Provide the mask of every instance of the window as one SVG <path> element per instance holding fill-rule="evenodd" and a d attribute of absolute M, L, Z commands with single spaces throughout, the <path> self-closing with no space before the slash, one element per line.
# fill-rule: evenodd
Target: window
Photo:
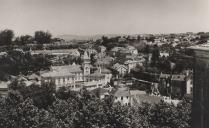
<path fill-rule="evenodd" d="M 114 98 L 117 100 L 117 97 Z"/>
<path fill-rule="evenodd" d="M 121 96 L 121 100 L 123 100 L 123 96 Z"/>
<path fill-rule="evenodd" d="M 127 100 L 129 98 L 127 95 Z"/>

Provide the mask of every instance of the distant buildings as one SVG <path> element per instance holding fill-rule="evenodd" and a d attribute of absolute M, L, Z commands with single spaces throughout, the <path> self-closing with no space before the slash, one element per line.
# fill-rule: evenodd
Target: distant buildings
<path fill-rule="evenodd" d="M 81 56 L 80 55 L 80 52 L 76 49 L 56 49 L 52 50 L 39 50 L 31 51 L 32 56 L 33 55 L 35 54 L 39 54 L 54 55 L 60 56 L 63 55 L 71 55 L 77 57 Z"/>

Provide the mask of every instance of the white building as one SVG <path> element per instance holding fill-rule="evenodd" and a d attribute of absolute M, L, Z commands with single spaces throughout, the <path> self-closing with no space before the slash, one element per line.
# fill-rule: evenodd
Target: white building
<path fill-rule="evenodd" d="M 130 73 L 131 69 L 133 69 L 138 65 L 142 66 L 143 65 L 141 61 L 133 60 L 127 60 L 127 62 L 126 60 L 124 64 L 127 65 L 128 69 L 128 73 Z"/>
<path fill-rule="evenodd" d="M 113 67 L 114 70 L 115 68 L 116 72 L 117 70 L 119 74 L 123 76 L 128 72 L 128 67 L 124 65 L 116 63 Z"/>
<path fill-rule="evenodd" d="M 119 89 L 115 92 L 114 97 L 115 98 L 114 101 L 116 104 L 118 102 L 122 104 L 123 105 L 130 105 L 131 99 L 130 93 L 129 89 L 125 88 L 117 88 Z"/>
<path fill-rule="evenodd" d="M 74 90 L 78 90 L 83 87 L 85 87 L 90 90 L 96 88 L 101 87 L 107 84 L 110 80 L 112 76 L 111 72 L 105 69 L 98 67 L 98 70 L 93 73 L 91 73 L 90 57 L 88 53 L 86 51 L 84 54 L 84 62 L 83 66 L 79 65 L 74 65 L 76 64 L 71 65 L 59 66 L 53 66 L 51 69 L 51 71 L 47 72 L 41 74 L 42 80 L 42 82 L 51 82 L 55 83 L 57 89 L 60 87 L 65 86 Z"/>
<path fill-rule="evenodd" d="M 165 57 L 169 57 L 169 53 L 167 52 L 160 52 L 160 57 L 164 57 L 163 56 Z"/>
<path fill-rule="evenodd" d="M 131 53 L 133 55 L 138 55 L 138 51 L 135 47 L 131 46 L 127 46 L 127 51 Z"/>

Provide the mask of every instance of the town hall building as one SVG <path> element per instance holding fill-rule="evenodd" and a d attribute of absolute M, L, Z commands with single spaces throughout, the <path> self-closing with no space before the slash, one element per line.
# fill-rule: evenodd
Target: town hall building
<path fill-rule="evenodd" d="M 90 63 L 90 55 L 86 50 L 83 57 L 84 63 L 83 61 L 83 65 L 76 65 L 76 64 L 60 66 L 52 66 L 50 71 L 46 72 L 41 74 L 42 82 L 52 82 L 56 85 L 56 89 L 57 89 L 64 86 L 73 90 L 78 90 L 84 87 L 90 90 L 97 88 L 102 87 L 109 83 L 112 76 L 112 75 L 111 71 L 105 68 L 100 68 L 102 67 L 97 66 L 95 71 L 90 70 L 94 68 Z"/>

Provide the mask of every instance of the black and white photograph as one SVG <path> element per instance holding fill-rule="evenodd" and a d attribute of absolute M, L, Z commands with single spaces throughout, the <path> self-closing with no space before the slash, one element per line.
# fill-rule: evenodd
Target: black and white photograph
<path fill-rule="evenodd" d="M 0 128 L 209 128 L 209 0 L 0 0 Z"/>

